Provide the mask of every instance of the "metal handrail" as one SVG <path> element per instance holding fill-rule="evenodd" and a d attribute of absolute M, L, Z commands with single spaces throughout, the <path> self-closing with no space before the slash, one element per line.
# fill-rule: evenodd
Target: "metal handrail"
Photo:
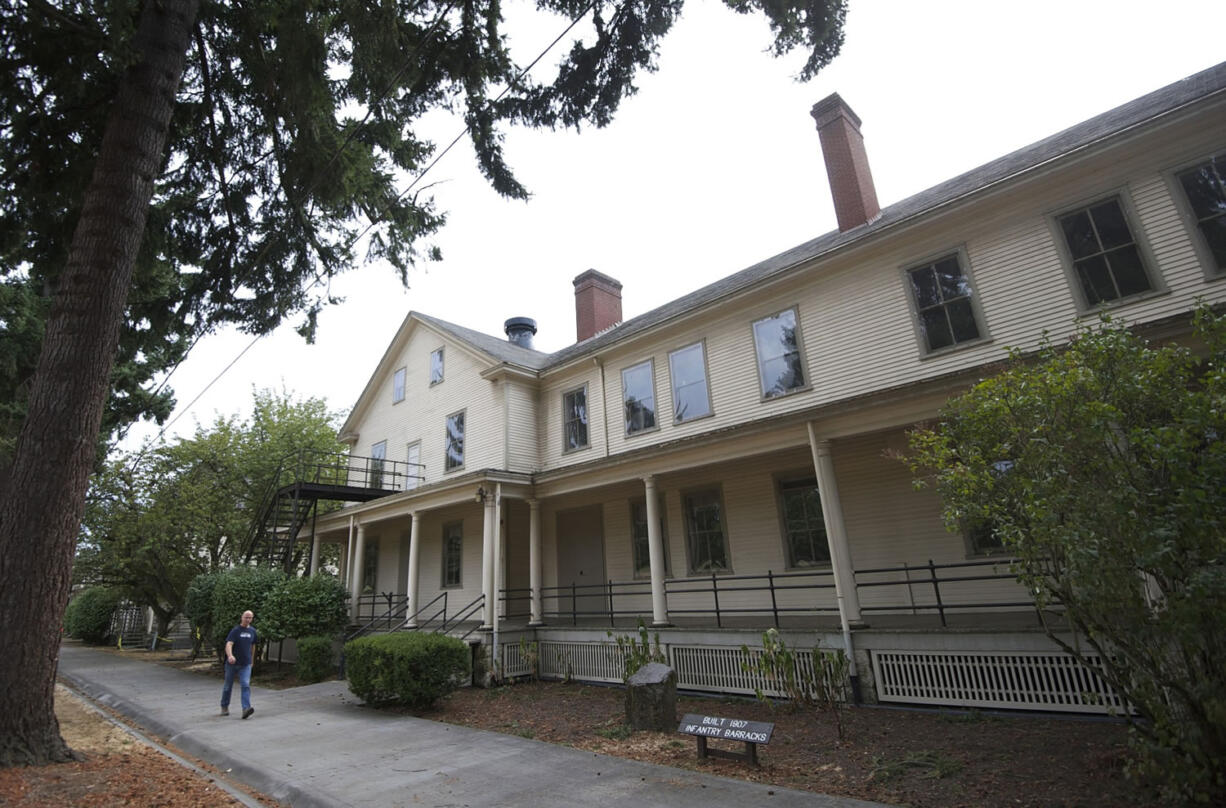
<path fill-rule="evenodd" d="M 485 598 L 484 593 L 476 597 L 473 601 L 461 608 L 453 617 L 445 619 L 443 623 L 434 633 L 446 633 L 453 627 L 458 625 L 476 613 L 483 607 Z M 476 625 L 460 637 L 460 639 L 465 639 L 480 627 Z"/>

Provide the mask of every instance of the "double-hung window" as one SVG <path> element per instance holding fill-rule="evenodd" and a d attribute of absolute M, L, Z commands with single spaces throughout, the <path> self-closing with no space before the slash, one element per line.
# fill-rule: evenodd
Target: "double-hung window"
<path fill-rule="evenodd" d="M 448 416 L 446 420 L 445 454 L 444 471 L 451 471 L 460 468 L 464 465 L 465 439 L 465 411 L 461 411 Z"/>
<path fill-rule="evenodd" d="M 1176 174 L 1188 206 L 1212 273 L 1216 275 L 1226 272 L 1226 152 L 1204 163 Z"/>
<path fill-rule="evenodd" d="M 398 403 L 404 400 L 405 394 L 406 368 L 401 367 L 394 372 L 392 389 L 393 403 Z"/>
<path fill-rule="evenodd" d="M 441 586 L 447 588 L 460 586 L 462 582 L 462 522 L 456 522 L 443 525 L 442 547 L 443 553 Z"/>
<path fill-rule="evenodd" d="M 981 333 L 976 317 L 971 284 L 961 265 L 958 253 L 953 253 L 916 267 L 909 268 L 906 273 L 919 328 L 926 352 L 930 353 L 980 339 Z"/>
<path fill-rule="evenodd" d="M 678 423 L 704 417 L 712 413 L 709 395 L 706 366 L 703 343 L 699 342 L 670 353 L 669 358 L 670 372 L 672 380 L 674 420 Z"/>
<path fill-rule="evenodd" d="M 777 397 L 805 387 L 806 380 L 800 348 L 800 338 L 796 309 L 788 309 L 752 323 L 762 397 L 767 398 Z"/>
<path fill-rule="evenodd" d="M 406 456 L 406 472 L 404 490 L 413 490 L 421 484 L 424 474 L 424 468 L 421 464 L 420 457 L 420 453 L 421 445 L 419 440 L 408 444 Z"/>
<path fill-rule="evenodd" d="M 369 463 L 369 487 L 375 489 L 379 489 L 383 488 L 384 466 L 386 458 L 387 442 L 384 440 L 372 445 Z"/>
<path fill-rule="evenodd" d="M 779 489 L 788 568 L 801 568 L 830 565 L 829 547 L 817 482 L 810 478 L 781 482 Z"/>
<path fill-rule="evenodd" d="M 441 347 L 431 352 L 430 357 L 430 370 L 429 381 L 430 385 L 440 384 L 444 378 L 444 349 Z"/>
<path fill-rule="evenodd" d="M 589 445 L 587 401 L 587 389 L 586 385 L 577 389 L 564 393 L 562 398 L 563 408 L 563 452 L 569 452 L 585 448 Z"/>
<path fill-rule="evenodd" d="M 1066 245 L 1074 274 L 1086 307 L 1093 307 L 1149 291 L 1154 288 L 1147 272 L 1140 247 L 1133 233 L 1120 198 L 1111 197 L 1056 217 Z"/>
<path fill-rule="evenodd" d="M 627 436 L 654 429 L 657 427 L 654 382 L 654 364 L 652 359 L 622 370 L 623 397 L 625 430 Z"/>
<path fill-rule="evenodd" d="M 731 571 L 721 497 L 718 488 L 687 493 L 682 496 L 683 511 L 685 516 L 687 549 L 691 574 L 707 574 Z"/>

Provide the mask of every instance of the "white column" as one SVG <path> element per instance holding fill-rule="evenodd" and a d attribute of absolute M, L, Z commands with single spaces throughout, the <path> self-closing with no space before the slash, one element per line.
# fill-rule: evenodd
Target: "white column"
<path fill-rule="evenodd" d="M 420 536 L 420 513 L 415 511 L 412 516 L 407 578 L 407 614 L 406 627 L 413 628 L 417 627 L 416 613 L 420 607 L 418 600 L 418 591 Z"/>
<path fill-rule="evenodd" d="M 850 626 L 864 626 L 854 576 L 829 441 L 817 438 L 813 423 L 807 423 L 811 449 L 813 456 L 836 589 L 836 595 L 842 619 Z"/>
<path fill-rule="evenodd" d="M 528 503 L 530 511 L 529 534 L 530 545 L 529 549 L 530 599 L 530 625 L 538 626 L 543 624 L 542 611 L 542 568 L 541 545 L 540 516 L 540 502 L 536 499 L 529 499 Z"/>
<path fill-rule="evenodd" d="M 646 500 L 646 510 L 653 617 L 653 626 L 664 626 L 669 625 L 668 609 L 665 588 L 665 562 L 663 542 L 660 530 L 659 507 L 658 495 L 654 476 L 643 477 Z"/>
<path fill-rule="evenodd" d="M 352 589 L 354 595 L 353 606 L 353 613 L 356 620 L 359 609 L 359 602 L 362 592 L 364 565 L 365 537 L 365 525 L 361 523 L 356 523 L 356 534 L 354 543 Z"/>
<path fill-rule="evenodd" d="M 319 566 L 319 560 L 321 545 L 320 535 L 316 532 L 312 538 L 311 554 L 308 573 L 308 576 L 313 576 L 317 573 Z"/>
<path fill-rule="evenodd" d="M 351 515 L 349 522 L 347 540 L 346 544 L 341 547 L 340 557 L 340 567 L 339 574 L 341 581 L 345 583 L 346 588 L 352 591 L 352 569 L 350 563 L 352 556 L 355 526 L 355 519 Z"/>
<path fill-rule="evenodd" d="M 496 525 L 494 588 L 497 608 L 496 607 L 496 616 L 505 620 L 507 604 L 498 598 L 499 593 L 505 592 L 506 584 L 505 568 L 507 563 L 505 557 L 507 540 L 506 535 L 509 528 L 509 520 L 508 507 L 503 505 L 501 497 L 501 486 L 499 483 L 495 499 L 498 518 Z"/>
<path fill-rule="evenodd" d="M 487 493 L 483 505 L 483 544 L 482 589 L 484 600 L 482 611 L 482 628 L 492 628 L 493 623 L 494 589 L 494 539 L 496 531 L 497 513 L 492 493 Z"/>

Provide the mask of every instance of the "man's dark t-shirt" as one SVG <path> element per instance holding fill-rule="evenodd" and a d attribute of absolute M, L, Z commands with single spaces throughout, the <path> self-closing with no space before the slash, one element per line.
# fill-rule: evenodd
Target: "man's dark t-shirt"
<path fill-rule="evenodd" d="M 252 627 L 243 628 L 240 624 L 231 629 L 225 642 L 233 643 L 232 651 L 238 667 L 252 665 L 252 649 L 257 637 L 257 631 Z"/>

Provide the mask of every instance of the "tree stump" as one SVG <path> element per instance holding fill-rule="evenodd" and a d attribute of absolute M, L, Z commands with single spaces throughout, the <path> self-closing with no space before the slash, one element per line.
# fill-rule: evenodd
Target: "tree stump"
<path fill-rule="evenodd" d="M 632 730 L 645 730 L 671 732 L 676 727 L 676 673 L 672 668 L 660 663 L 647 663 L 627 680 L 626 699 L 626 724 Z"/>

